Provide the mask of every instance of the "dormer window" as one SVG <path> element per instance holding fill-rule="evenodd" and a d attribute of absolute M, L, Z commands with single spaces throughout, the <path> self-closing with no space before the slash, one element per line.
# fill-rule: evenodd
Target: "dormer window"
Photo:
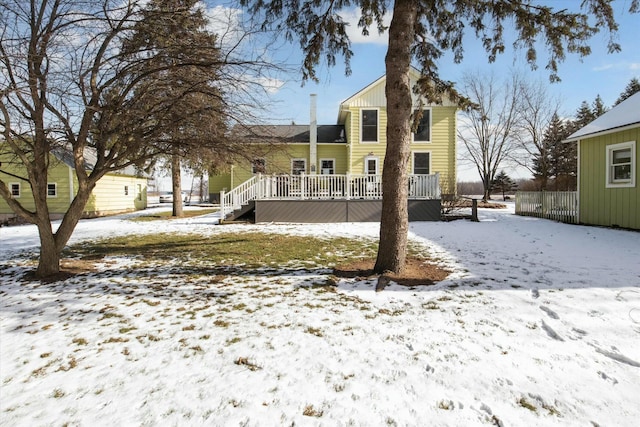
<path fill-rule="evenodd" d="M 362 110 L 361 115 L 361 138 L 362 142 L 378 142 L 378 110 Z"/>

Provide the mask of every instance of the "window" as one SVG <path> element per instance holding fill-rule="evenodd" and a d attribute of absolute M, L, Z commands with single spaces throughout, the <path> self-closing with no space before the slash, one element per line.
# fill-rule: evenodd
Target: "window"
<path fill-rule="evenodd" d="M 12 198 L 19 198 L 21 195 L 21 188 L 19 183 L 10 183 L 10 190 Z"/>
<path fill-rule="evenodd" d="M 252 172 L 253 174 L 262 173 L 266 173 L 266 159 L 262 158 L 255 158 L 252 163 Z"/>
<path fill-rule="evenodd" d="M 365 169 L 364 173 L 368 175 L 377 175 L 378 173 L 378 158 L 376 157 L 368 156 L 366 157 L 365 158 Z"/>
<path fill-rule="evenodd" d="M 361 138 L 362 142 L 378 142 L 378 110 L 362 110 L 361 117 L 362 128 L 361 129 Z"/>
<path fill-rule="evenodd" d="M 607 146 L 606 156 L 607 168 L 607 178 L 606 187 L 610 188 L 621 187 L 635 187 L 635 177 L 636 173 L 635 156 L 635 141 L 616 144 Z"/>
<path fill-rule="evenodd" d="M 321 165 L 320 172 L 324 175 L 328 175 L 326 174 L 332 175 L 336 172 L 335 171 L 334 165 L 335 163 L 334 159 L 322 159 L 320 161 Z"/>
<path fill-rule="evenodd" d="M 291 164 L 291 174 L 294 175 L 298 175 L 302 174 L 306 172 L 306 159 L 292 159 Z"/>
<path fill-rule="evenodd" d="M 420 175 L 426 175 L 430 174 L 430 152 L 413 152 L 413 174 Z"/>
<path fill-rule="evenodd" d="M 128 196 L 129 192 L 129 188 L 128 186 L 124 186 L 124 195 L 127 196 Z"/>
<path fill-rule="evenodd" d="M 415 133 L 413 134 L 415 142 L 430 142 L 431 140 L 430 136 L 431 122 L 431 110 L 423 110 L 421 118 L 418 126 Z M 417 114 L 417 110 L 416 112 L 413 114 Z"/>
<path fill-rule="evenodd" d="M 57 197 L 57 184 L 55 183 L 47 183 L 47 197 Z"/>

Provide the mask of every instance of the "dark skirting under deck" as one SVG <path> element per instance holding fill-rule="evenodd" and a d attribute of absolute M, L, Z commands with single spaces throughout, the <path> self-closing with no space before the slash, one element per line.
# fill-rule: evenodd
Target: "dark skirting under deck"
<path fill-rule="evenodd" d="M 354 222 L 379 222 L 381 216 L 382 200 L 255 200 L 255 223 L 274 222 L 311 223 Z M 408 207 L 409 221 L 439 221 L 441 217 L 441 200 L 408 200 Z"/>

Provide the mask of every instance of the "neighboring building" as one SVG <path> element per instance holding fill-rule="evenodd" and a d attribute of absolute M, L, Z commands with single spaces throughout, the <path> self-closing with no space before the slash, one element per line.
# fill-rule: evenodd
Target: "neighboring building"
<path fill-rule="evenodd" d="M 94 217 L 144 209 L 147 207 L 147 178 L 139 175 L 132 166 L 117 173 L 111 173 L 106 175 L 98 181 L 84 210 L 83 217 Z M 77 178 L 74 172 L 72 152 L 64 149 L 53 149 L 50 157 L 49 176 L 47 185 L 48 191 L 48 203 L 51 219 L 61 219 L 68 209 L 77 191 Z M 12 162 L 9 155 L 0 156 L 0 175 L 12 194 L 25 208 L 30 210 L 34 209 L 34 202 L 30 186 L 27 182 L 15 177 L 25 175 L 24 167 L 18 163 Z M 16 216 L 4 200 L 0 197 L 0 221 L 5 221 Z M 91 156 L 87 149 L 87 170 L 91 170 Z"/>
<path fill-rule="evenodd" d="M 640 92 L 633 95 L 567 138 L 566 142 L 576 141 L 578 145 L 578 222 L 585 224 L 640 229 L 640 186 L 638 180 L 638 166 L 640 162 L 640 152 L 637 145 L 640 140 Z"/>
<path fill-rule="evenodd" d="M 209 187 L 212 201 L 220 201 L 220 192 L 239 191 L 258 195 L 252 196 L 254 200 L 277 199 L 301 200 L 320 199 L 359 199 L 380 200 L 379 186 L 387 143 L 386 126 L 387 119 L 385 89 L 386 77 L 383 76 L 339 104 L 337 125 L 315 125 L 315 95 L 311 98 L 310 125 L 275 125 L 252 126 L 234 130 L 234 137 L 244 142 L 251 142 L 252 159 L 232 165 L 225 171 L 211 171 L 209 179 Z M 413 136 L 408 172 L 412 177 L 409 186 L 414 189 L 427 184 L 426 176 L 431 178 L 429 183 L 436 182 L 438 189 L 437 195 L 410 191 L 410 198 L 438 198 L 438 220 L 440 197 L 454 196 L 456 184 L 456 105 L 450 102 L 442 105 L 424 105 L 420 125 Z M 248 190 L 249 185 L 258 185 L 256 176 L 271 177 L 268 185 L 271 192 L 267 195 L 261 190 L 257 193 Z M 295 188 L 280 192 L 273 189 L 283 185 L 286 176 L 287 185 L 294 183 Z M 419 77 L 419 72 L 412 68 L 411 79 L 414 84 Z M 316 191 L 318 187 L 325 188 L 324 194 Z M 371 219 L 379 218 L 379 214 L 372 214 Z M 416 97 L 413 105 L 419 105 Z M 255 220 L 260 221 L 258 211 Z M 366 184 L 360 184 L 366 177 Z M 291 210 L 291 204 L 286 209 Z"/>

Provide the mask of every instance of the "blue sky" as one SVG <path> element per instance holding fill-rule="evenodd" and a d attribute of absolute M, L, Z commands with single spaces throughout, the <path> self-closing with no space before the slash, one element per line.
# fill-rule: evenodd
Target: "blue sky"
<path fill-rule="evenodd" d="M 441 78 L 458 82 L 465 72 L 508 74 L 511 69 L 516 69 L 532 80 L 547 82 L 551 92 L 561 98 L 561 114 L 571 117 L 584 99 L 590 103 L 600 94 L 607 108 L 611 106 L 633 77 L 640 77 L 640 14 L 632 14 L 628 12 L 630 0 L 617 0 L 614 4 L 619 29 L 617 41 L 623 49 L 620 53 L 607 54 L 608 33 L 602 32 L 595 35 L 590 42 L 592 54 L 582 59 L 569 55 L 559 66 L 559 75 L 562 81 L 558 83 L 548 83 L 549 72 L 543 68 L 548 58 L 543 48 L 538 50 L 538 70 L 532 71 L 524 61 L 524 52 L 510 49 L 512 39 L 505 33 L 506 51 L 492 64 L 488 63 L 487 56 L 473 32 L 468 33 L 464 43 L 465 55 L 462 64 L 454 64 L 451 55 L 446 55 L 438 62 Z M 317 94 L 318 124 L 334 124 L 337 119 L 339 103 L 385 74 L 384 61 L 386 50 L 386 36 L 362 36 L 356 27 L 357 15 L 355 11 L 344 18 L 353 23 L 350 35 L 354 54 L 351 65 L 352 74 L 346 78 L 344 64 L 339 57 L 336 66 L 331 68 L 322 65 L 318 70 L 319 83 L 307 82 L 302 86 L 299 72 L 290 75 L 272 95 L 272 102 L 266 117 L 273 123 L 287 124 L 293 122 L 300 124 L 309 124 L 309 98 L 312 93 Z M 282 44 L 282 50 L 272 54 L 279 59 L 285 58 L 298 69 L 302 59 L 298 45 Z M 574 9 L 579 7 L 579 0 L 557 0 L 552 2 L 559 9 Z M 226 3 L 209 0 L 209 4 Z M 515 176 L 523 176 L 520 172 Z"/>

